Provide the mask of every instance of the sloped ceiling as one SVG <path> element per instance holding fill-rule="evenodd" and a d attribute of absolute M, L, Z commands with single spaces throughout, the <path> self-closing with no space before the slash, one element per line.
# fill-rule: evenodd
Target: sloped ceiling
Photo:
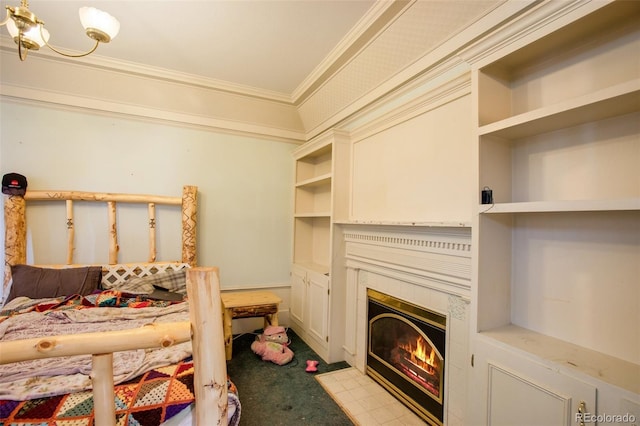
<path fill-rule="evenodd" d="M 85 35 L 78 17 L 78 9 L 83 6 L 92 6 L 114 15 L 121 23 L 120 33 L 111 43 L 103 45 L 92 55 L 192 75 L 222 84 L 288 96 L 303 92 L 313 82 L 308 79 L 314 73 L 319 76 L 337 59 L 354 44 L 365 45 L 412 1 L 373 0 L 152 0 L 29 0 L 29 7 L 45 24 L 51 35 L 50 43 L 67 51 L 78 52 L 90 48 L 91 42 Z M 476 14 L 480 3 L 483 9 L 492 2 L 461 0 L 418 0 L 418 3 L 427 3 L 433 12 L 451 16 L 469 8 Z M 433 32 L 433 41 L 461 29 L 444 22 L 438 27 L 424 27 L 424 33 Z M 12 0 L 2 4 L 17 6 L 19 0 Z M 397 45 L 400 51 L 417 46 Z M 468 25 L 468 19 L 463 19 L 459 25 Z M 5 47 L 12 44 L 5 39 Z"/>
<path fill-rule="evenodd" d="M 118 19 L 121 24 L 121 31 L 111 43 L 103 45 L 93 54 L 126 62 L 143 64 L 155 68 L 180 72 L 217 82 L 225 82 L 269 92 L 291 95 L 305 79 L 359 23 L 375 4 L 375 0 L 216 0 L 211 1 L 123 0 L 98 1 L 84 0 L 29 0 L 29 7 L 45 24 L 51 35 L 50 43 L 62 49 L 77 51 L 87 50 L 93 43 L 85 35 L 78 16 L 78 8 L 89 5 L 105 11 Z M 7 4 L 17 6 L 20 1 L 10 0 Z"/>
<path fill-rule="evenodd" d="M 299 141 L 308 140 L 345 117 L 424 69 L 424 58 L 507 0 L 126 0 L 30 0 L 29 7 L 46 25 L 51 34 L 50 43 L 72 53 L 87 50 L 91 45 L 79 21 L 78 7 L 89 5 L 107 11 L 120 21 L 121 29 L 116 38 L 89 56 L 77 59 L 64 58 L 45 48 L 29 54 L 37 63 L 19 63 L 15 44 L 4 29 L 0 29 L 0 94 L 15 99 L 24 99 L 164 119 L 170 114 L 174 121 Z M 140 86 L 139 81 L 146 76 L 153 77 Z M 17 6 L 17 0 L 8 3 Z"/>

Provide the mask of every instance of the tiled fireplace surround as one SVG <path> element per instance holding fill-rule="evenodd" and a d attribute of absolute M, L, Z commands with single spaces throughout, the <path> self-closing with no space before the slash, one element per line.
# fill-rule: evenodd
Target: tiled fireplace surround
<path fill-rule="evenodd" d="M 466 227 L 399 225 L 350 225 L 342 226 L 345 245 L 345 258 L 347 271 L 346 306 L 357 308 L 347 310 L 345 337 L 345 353 L 350 364 L 364 374 L 366 369 L 367 303 L 367 287 L 440 313 L 447 317 L 447 327 L 445 385 L 445 425 L 463 425 L 466 410 L 467 380 L 467 369 L 470 364 L 469 351 L 469 320 L 471 265 L 471 230 Z"/>

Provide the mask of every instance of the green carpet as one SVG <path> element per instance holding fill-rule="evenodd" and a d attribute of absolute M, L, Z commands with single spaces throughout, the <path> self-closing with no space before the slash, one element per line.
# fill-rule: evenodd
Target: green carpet
<path fill-rule="evenodd" d="M 255 339 L 255 335 L 247 334 L 234 337 L 232 360 L 227 363 L 228 374 L 237 386 L 242 407 L 240 426 L 287 425 L 353 425 L 353 423 L 316 380 L 314 375 L 349 367 L 346 362 L 327 364 L 292 331 L 288 329 L 287 333 L 291 341 L 290 348 L 295 354 L 293 360 L 288 364 L 281 366 L 263 360 L 251 350 L 250 345 Z M 318 373 L 305 373 L 306 363 L 309 359 L 319 361 Z"/>

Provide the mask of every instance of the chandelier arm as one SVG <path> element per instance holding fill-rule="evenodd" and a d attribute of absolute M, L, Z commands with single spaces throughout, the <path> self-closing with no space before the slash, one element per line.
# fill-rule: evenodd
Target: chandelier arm
<path fill-rule="evenodd" d="M 23 35 L 22 31 L 19 32 L 18 41 L 18 51 L 19 57 L 21 61 L 25 61 L 28 53 L 28 49 L 23 49 L 22 42 Z"/>
<path fill-rule="evenodd" d="M 47 47 L 57 53 L 66 57 L 70 57 L 74 58 L 83 57 L 88 55 L 94 52 L 97 48 L 100 42 L 100 41 L 96 40 L 95 44 L 92 49 L 84 53 L 76 54 L 72 54 L 61 51 L 57 49 L 47 42 L 44 36 L 43 31 L 43 25 L 40 25 L 40 31 L 42 39 Z"/>
<path fill-rule="evenodd" d="M 92 49 L 84 53 L 78 54 L 71 54 L 63 52 L 55 48 L 47 42 L 45 41 L 46 46 L 48 47 L 55 52 L 66 57 L 70 57 L 74 58 L 83 57 L 88 55 L 94 52 L 97 48 L 100 42 L 96 40 L 96 42 Z"/>
<path fill-rule="evenodd" d="M 4 20 L 0 22 L 0 26 L 6 25 L 9 20 L 11 17 L 12 16 L 8 8 L 6 11 L 6 16 Z"/>

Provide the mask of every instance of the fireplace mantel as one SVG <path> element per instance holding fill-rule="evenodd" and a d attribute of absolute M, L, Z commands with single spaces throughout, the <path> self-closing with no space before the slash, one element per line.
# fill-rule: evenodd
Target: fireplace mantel
<path fill-rule="evenodd" d="M 343 226 L 346 264 L 348 268 L 365 270 L 393 277 L 468 299 L 470 292 L 471 266 L 471 229 L 464 227 L 397 225 L 350 224 Z"/>
<path fill-rule="evenodd" d="M 445 419 L 464 419 L 466 408 L 466 378 L 469 361 L 469 311 L 471 292 L 471 227 L 444 224 L 386 223 L 350 223 L 339 224 L 344 243 L 344 257 L 346 269 L 345 305 L 356 309 L 347 309 L 344 347 L 345 359 L 360 371 L 366 374 L 367 306 L 367 289 L 373 289 L 445 315 L 448 323 L 447 350 L 448 368 L 446 372 Z"/>

